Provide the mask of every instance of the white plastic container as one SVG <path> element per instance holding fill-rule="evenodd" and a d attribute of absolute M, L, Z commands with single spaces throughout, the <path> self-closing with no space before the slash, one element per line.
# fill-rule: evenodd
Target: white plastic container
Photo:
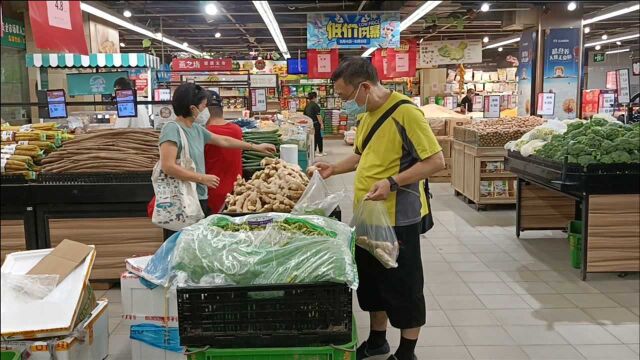
<path fill-rule="evenodd" d="M 91 316 L 86 322 L 79 324 L 75 331 L 64 338 L 55 342 L 55 355 L 58 360 L 102 360 L 107 358 L 109 349 L 108 303 L 108 299 L 100 299 L 91 314 Z M 18 342 L 3 342 L 1 347 L 12 349 L 24 349 L 26 346 L 27 359 L 32 360 L 50 360 L 52 356 L 49 351 L 47 342 L 43 341 L 20 341 Z"/>
<path fill-rule="evenodd" d="M 169 289 L 159 286 L 153 289 L 149 289 L 140 282 L 140 277 L 130 272 L 124 272 L 121 276 L 121 280 L 122 318 L 127 321 L 127 324 L 132 325 L 143 323 L 149 323 L 162 324 L 173 327 L 178 327 L 177 297 L 175 289 Z"/>

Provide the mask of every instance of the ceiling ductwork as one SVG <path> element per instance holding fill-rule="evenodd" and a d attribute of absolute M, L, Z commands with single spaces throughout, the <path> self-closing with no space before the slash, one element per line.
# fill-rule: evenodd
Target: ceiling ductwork
<path fill-rule="evenodd" d="M 502 29 L 509 31 L 520 31 L 526 28 L 534 26 L 538 23 L 538 14 L 537 9 L 529 7 L 524 7 L 515 11 L 504 11 L 502 14 Z"/>

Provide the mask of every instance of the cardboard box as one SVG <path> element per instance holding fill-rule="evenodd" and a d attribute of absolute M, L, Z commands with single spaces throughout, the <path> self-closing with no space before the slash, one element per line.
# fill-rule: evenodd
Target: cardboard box
<path fill-rule="evenodd" d="M 143 323 L 147 323 L 164 324 L 170 326 L 178 326 L 177 296 L 175 289 L 168 289 L 161 286 L 150 289 L 141 283 L 139 276 L 129 272 L 124 272 L 121 277 L 122 318 L 131 325 Z"/>
<path fill-rule="evenodd" d="M 93 359 L 100 360 L 105 359 L 108 355 L 109 348 L 108 303 L 108 299 L 100 299 L 91 316 L 86 322 L 80 324 L 72 334 L 60 339 L 55 342 L 55 355 L 57 360 L 76 360 Z M 50 352 L 46 341 L 22 341 L 18 342 L 2 342 L 2 349 L 25 349 L 26 359 L 35 360 L 49 360 L 53 357 Z"/>
<path fill-rule="evenodd" d="M 451 157 L 451 151 L 452 141 L 451 137 L 443 136 L 438 136 L 437 139 L 438 142 L 442 148 L 443 155 L 446 159 Z"/>
<path fill-rule="evenodd" d="M 435 136 L 446 136 L 447 126 L 447 122 L 445 118 L 428 118 L 429 124 Z"/>
<path fill-rule="evenodd" d="M 453 136 L 454 131 L 454 127 L 461 126 L 471 123 L 471 119 L 457 118 L 451 118 L 449 119 L 448 120 L 448 127 L 446 135 L 451 136 Z"/>
<path fill-rule="evenodd" d="M 77 242 L 65 239 L 50 253 L 37 263 L 27 274 L 30 275 L 59 275 L 57 284 L 60 284 L 74 269 L 80 265 L 93 250 L 93 247 Z"/>

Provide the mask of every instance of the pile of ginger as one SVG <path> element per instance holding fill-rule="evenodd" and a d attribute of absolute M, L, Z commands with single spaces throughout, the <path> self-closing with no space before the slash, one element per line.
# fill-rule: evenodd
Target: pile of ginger
<path fill-rule="evenodd" d="M 289 164 L 279 159 L 269 158 L 264 158 L 260 165 L 265 169 L 255 173 L 249 181 L 245 181 L 242 177 L 238 176 L 233 192 L 226 197 L 226 212 L 233 213 L 251 213 L 276 212 L 289 213 L 293 208 L 302 195 L 309 181 L 308 177 L 297 166 Z"/>

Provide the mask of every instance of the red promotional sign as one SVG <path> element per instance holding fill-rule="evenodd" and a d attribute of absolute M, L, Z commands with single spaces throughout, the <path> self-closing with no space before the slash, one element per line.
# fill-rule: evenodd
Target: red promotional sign
<path fill-rule="evenodd" d="M 414 77 L 416 70 L 416 42 L 413 40 L 402 40 L 399 48 L 395 49 L 387 49 L 387 59 L 388 63 L 387 68 L 387 75 L 392 78 L 405 77 Z"/>
<path fill-rule="evenodd" d="M 188 58 L 186 59 L 173 59 L 171 63 L 171 67 L 172 71 L 231 71 L 232 69 L 233 62 L 231 58 L 215 59 L 198 59 Z"/>
<path fill-rule="evenodd" d="M 371 61 L 373 65 L 376 69 L 378 74 L 379 80 L 388 80 L 393 78 L 388 75 L 387 53 L 387 49 L 376 49 L 373 54 Z"/>
<path fill-rule="evenodd" d="M 308 79 L 326 79 L 331 78 L 332 73 L 336 70 L 339 64 L 339 60 L 338 49 L 324 50 L 309 49 L 307 52 L 308 70 Z"/>
<path fill-rule="evenodd" d="M 89 54 L 84 31 L 82 13 L 80 7 L 80 1 L 29 1 L 29 14 L 35 45 L 38 49 L 69 53 L 75 53 L 87 55 Z"/>

